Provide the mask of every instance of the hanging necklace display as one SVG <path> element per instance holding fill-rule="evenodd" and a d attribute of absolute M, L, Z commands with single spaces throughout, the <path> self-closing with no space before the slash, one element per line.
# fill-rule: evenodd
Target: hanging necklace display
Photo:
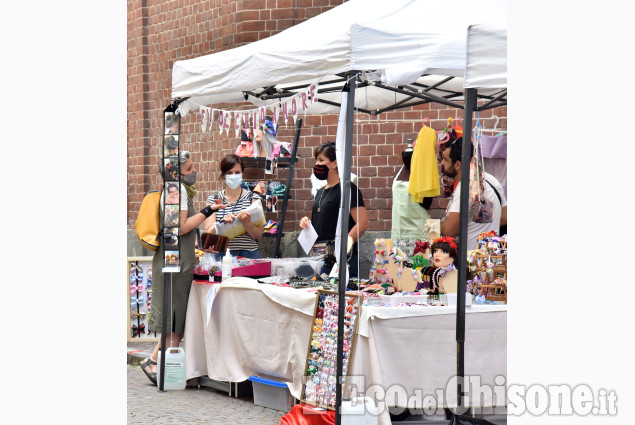
<path fill-rule="evenodd" d="M 179 138 L 180 130 L 180 116 L 172 105 L 164 110 L 163 153 L 162 157 L 164 186 L 163 191 L 163 227 L 162 236 L 164 244 L 164 272 L 180 272 L 180 214 L 182 197 L 181 186 L 180 142 Z"/>

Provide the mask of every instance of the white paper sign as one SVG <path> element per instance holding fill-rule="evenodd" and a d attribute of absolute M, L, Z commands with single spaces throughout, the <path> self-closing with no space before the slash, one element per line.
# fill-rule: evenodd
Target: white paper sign
<path fill-rule="evenodd" d="M 301 231 L 298 237 L 298 241 L 304 250 L 307 255 L 309 255 L 310 251 L 318 237 L 319 236 L 311 224 L 309 227 Z"/>

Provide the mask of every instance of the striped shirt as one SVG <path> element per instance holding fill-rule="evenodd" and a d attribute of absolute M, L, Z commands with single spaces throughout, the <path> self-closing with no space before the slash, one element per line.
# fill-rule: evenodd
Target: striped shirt
<path fill-rule="evenodd" d="M 240 198 L 234 203 L 231 203 L 226 199 L 224 191 L 214 195 L 210 195 L 207 199 L 207 202 L 213 204 L 215 200 L 220 196 L 221 200 L 223 204 L 230 204 L 230 206 L 216 211 L 216 222 L 223 222 L 223 218 L 229 213 L 237 214 L 251 205 L 254 200 L 259 200 L 263 199 L 257 194 L 250 191 L 246 191 L 242 193 Z M 241 250 L 254 251 L 259 248 L 256 240 L 246 233 L 230 240 L 228 246 L 230 250 Z"/>

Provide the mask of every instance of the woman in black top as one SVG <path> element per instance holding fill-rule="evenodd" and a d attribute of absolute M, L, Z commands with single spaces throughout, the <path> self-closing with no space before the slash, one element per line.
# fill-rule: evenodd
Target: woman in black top
<path fill-rule="evenodd" d="M 318 242 L 334 240 L 339 213 L 341 191 L 339 175 L 337 169 L 335 142 L 328 142 L 320 145 L 315 152 L 316 163 L 313 172 L 318 180 L 326 180 L 326 185 L 317 191 L 312 209 L 312 218 L 304 217 L 300 220 L 300 228 L 305 229 L 312 225 L 318 235 Z M 368 218 L 361 191 L 351 181 L 350 212 L 348 223 L 348 237 L 353 241 L 352 255 L 348 262 L 349 266 L 350 278 L 358 276 L 358 258 L 357 241 L 365 232 L 368 228 Z"/>

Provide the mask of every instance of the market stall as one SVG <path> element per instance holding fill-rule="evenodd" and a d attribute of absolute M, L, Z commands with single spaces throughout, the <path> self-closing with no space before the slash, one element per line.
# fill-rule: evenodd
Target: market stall
<path fill-rule="evenodd" d="M 220 285 L 201 282 L 194 284 L 190 296 L 184 346 L 186 353 L 186 379 L 207 376 L 218 381 L 241 382 L 254 375 L 287 383 L 292 396 L 300 398 L 316 292 L 309 290 L 260 284 L 249 278 L 233 278 Z M 455 373 L 455 357 L 454 326 L 456 307 L 402 306 L 386 307 L 365 305 L 362 309 L 358 331 L 358 337 L 350 371 L 353 382 L 361 392 L 373 383 L 386 389 L 394 385 L 404 388 L 408 398 L 422 391 L 420 397 L 435 396 L 439 390 L 444 392 L 444 407 L 456 407 L 456 387 L 448 384 Z M 475 305 L 468 308 L 466 318 L 467 348 L 471 354 L 466 364 L 466 374 L 479 376 L 483 385 L 494 385 L 496 376 L 506 376 L 506 305 Z M 495 400 L 490 393 L 481 401 L 475 393 L 474 405 L 493 406 L 505 406 L 505 400 Z M 400 399 L 400 403 L 387 402 L 391 406 L 409 407 L 406 399 Z M 391 424 L 387 411 L 380 418 L 381 424 Z"/>
<path fill-rule="evenodd" d="M 472 129 L 472 112 L 506 105 L 506 3 L 502 1 L 396 1 L 388 2 L 353 0 L 266 39 L 233 49 L 194 59 L 175 62 L 173 70 L 173 102 L 182 116 L 195 109 L 206 109 L 211 120 L 209 105 L 249 101 L 262 109 L 286 110 L 286 100 L 311 98 L 302 113 L 341 113 L 337 140 L 339 153 L 344 157 L 342 185 L 344 189 L 340 217 L 348 217 L 349 211 L 348 194 L 355 111 L 376 115 L 386 111 L 434 102 L 465 110 L 464 127 Z M 465 298 L 457 297 L 456 334 L 458 363 L 457 375 L 464 376 L 463 359 L 465 335 Z M 467 189 L 461 196 L 460 238 L 465 241 L 467 233 Z M 459 268 L 458 293 L 465 292 L 466 269 L 464 261 Z M 341 238 L 336 242 L 340 253 L 339 264 L 345 264 L 346 240 Z M 467 187 L 469 161 L 463 161 L 462 186 Z M 342 267 L 339 276 L 339 293 L 344 294 L 345 271 Z M 467 252 L 465 244 L 459 244 L 459 255 L 465 258 Z M 469 156 L 469 143 L 464 143 L 463 159 Z M 341 234 L 345 234 L 345 220 L 341 220 Z M 466 131 L 464 137 L 469 141 L 472 131 Z M 341 370 L 341 354 L 337 369 Z M 298 109 L 291 116 L 297 119 Z"/>

